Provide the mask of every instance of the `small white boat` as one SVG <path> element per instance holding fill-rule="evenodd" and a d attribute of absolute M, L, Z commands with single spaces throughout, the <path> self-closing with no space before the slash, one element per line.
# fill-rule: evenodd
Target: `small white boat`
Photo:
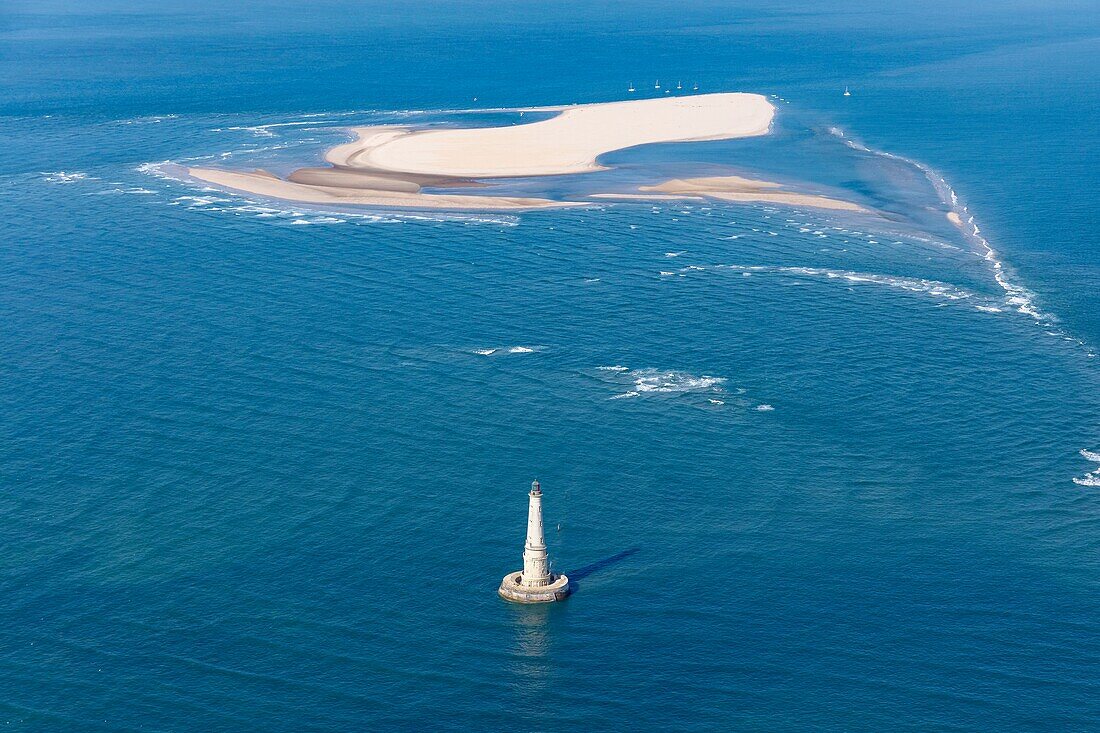
<path fill-rule="evenodd" d="M 656 80 L 655 82 L 654 89 L 660 89 L 661 87 L 659 80 Z"/>
<path fill-rule="evenodd" d="M 628 92 L 632 93 L 636 90 L 635 89 L 633 85 L 632 82 L 630 82 L 628 88 Z"/>
<path fill-rule="evenodd" d="M 844 91 L 843 96 L 848 97 L 852 96 L 851 95 L 851 94 L 848 87 L 846 86 Z"/>
<path fill-rule="evenodd" d="M 679 81 L 678 81 L 676 89 L 678 90 L 682 90 L 682 83 Z"/>
<path fill-rule="evenodd" d="M 698 83 L 696 81 L 693 86 L 693 91 L 698 91 L 699 87 Z"/>

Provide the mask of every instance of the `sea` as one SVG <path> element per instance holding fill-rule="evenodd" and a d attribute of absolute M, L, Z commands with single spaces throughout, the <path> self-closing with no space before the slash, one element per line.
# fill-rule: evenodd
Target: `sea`
<path fill-rule="evenodd" d="M 1100 12 L 1093 0 L 617 2 L 504 2 L 7 0 L 0 9 L 0 711 L 4 729 L 35 731 L 1100 731 L 1100 179 Z M 516 108 L 722 91 L 761 92 L 778 107 L 771 136 L 643 147 L 604 155 L 605 176 L 744 175 L 862 203 L 880 216 L 782 206 L 695 201 L 628 202 L 521 213 L 404 211 L 300 205 L 229 193 L 186 179 L 184 165 L 284 171 L 316 163 L 355 124 L 392 123 L 422 126 L 516 124 Z M 553 570 L 570 575 L 575 593 L 563 603 L 520 607 L 497 597 L 501 577 L 521 567 L 528 486 L 540 480 Z M 519 190 L 569 192 L 580 178 L 512 182 Z"/>

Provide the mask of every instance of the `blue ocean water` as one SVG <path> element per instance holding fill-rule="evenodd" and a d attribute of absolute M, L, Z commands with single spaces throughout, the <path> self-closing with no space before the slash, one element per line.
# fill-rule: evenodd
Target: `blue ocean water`
<path fill-rule="evenodd" d="M 1089 2 L 1005 2 L 912 9 L 901 3 L 636 3 L 594 8 L 584 4 L 408 3 L 126 3 L 13 3 L 0 10 L 0 503 L 5 529 L 0 565 L 0 721 L 30 731 L 645 730 L 1095 730 L 1100 724 L 1099 482 L 1100 436 L 1100 275 L 1096 254 L 1100 16 Z M 399 119 L 427 123 L 495 118 L 456 110 L 623 99 L 629 80 L 646 90 L 654 77 L 774 95 L 781 114 L 770 138 L 625 150 L 606 158 L 623 170 L 728 169 L 850 197 L 888 213 L 881 219 L 760 205 L 646 203 L 506 215 L 327 210 L 243 198 L 179 180 L 172 165 L 194 161 L 279 170 L 316 162 L 348 124 Z M 553 562 L 577 581 L 574 597 L 551 607 L 514 607 L 494 594 L 501 575 L 520 566 L 527 484 L 542 480 Z M 979 225 L 977 236 L 958 232 L 943 215 L 952 209 Z"/>

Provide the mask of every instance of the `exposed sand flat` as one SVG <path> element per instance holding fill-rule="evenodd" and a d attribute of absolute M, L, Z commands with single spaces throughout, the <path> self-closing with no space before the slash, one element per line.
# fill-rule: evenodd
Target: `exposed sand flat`
<path fill-rule="evenodd" d="M 407 208 L 432 208 L 452 210 L 515 210 L 560 207 L 583 206 L 582 202 L 570 202 L 536 198 L 461 195 L 455 194 L 426 194 L 412 191 L 390 190 L 305 184 L 280 179 L 265 171 L 241 172 L 207 168 L 188 168 L 188 174 L 197 179 L 225 188 L 266 197 L 304 203 L 345 204 Z"/>
<path fill-rule="evenodd" d="M 868 209 L 853 202 L 812 194 L 784 191 L 779 183 L 748 179 L 736 176 L 706 177 L 670 180 L 654 186 L 641 186 L 638 190 L 642 192 L 652 192 L 663 198 L 672 195 L 693 198 L 703 197 L 729 201 L 752 202 L 763 202 L 799 206 L 870 213 Z"/>
<path fill-rule="evenodd" d="M 409 193 L 418 193 L 422 187 L 413 181 L 389 178 L 336 168 L 301 168 L 287 176 L 286 181 L 311 186 L 324 186 L 381 191 L 395 191 Z"/>
<path fill-rule="evenodd" d="M 375 170 L 470 178 L 519 177 L 583 173 L 603 169 L 595 161 L 603 153 L 650 143 L 727 139 L 767 134 L 775 109 L 762 95 L 745 93 L 724 93 L 607 103 L 567 107 L 550 120 L 502 127 L 447 129 L 416 131 L 391 126 L 353 128 L 359 139 L 332 149 L 325 159 L 334 165 Z"/>
<path fill-rule="evenodd" d="M 723 93 L 695 96 L 639 100 L 548 109 L 558 114 L 544 121 L 499 127 L 416 130 L 403 126 L 355 127 L 356 140 L 330 148 L 325 157 L 331 168 L 300 168 L 283 180 L 265 171 L 234 171 L 204 167 L 187 169 L 192 178 L 247 193 L 296 202 L 464 210 L 511 210 L 579 206 L 585 203 L 528 197 L 422 192 L 424 186 L 449 189 L 487 185 L 476 179 L 574 174 L 603 169 L 595 162 L 600 154 L 644 144 L 725 139 L 767 134 L 776 110 L 761 94 Z M 822 197 L 768 190 L 775 185 L 729 177 L 676 180 L 638 190 L 651 193 L 646 198 L 671 198 L 687 195 L 742 201 L 770 201 L 859 210 L 855 205 Z M 625 198 L 644 195 L 636 194 L 596 197 Z"/>
<path fill-rule="evenodd" d="M 588 196 L 588 198 L 595 199 L 603 199 L 625 201 L 683 201 L 687 200 L 700 201 L 705 199 L 701 196 L 674 194 L 651 194 L 629 193 L 596 193 Z"/>
<path fill-rule="evenodd" d="M 377 126 L 373 127 L 362 127 L 352 128 L 356 135 L 356 140 L 336 146 L 325 153 L 325 161 L 337 166 L 350 166 L 355 165 L 350 160 L 358 153 L 366 149 L 370 149 L 396 138 L 409 134 L 409 128 L 401 126 Z"/>

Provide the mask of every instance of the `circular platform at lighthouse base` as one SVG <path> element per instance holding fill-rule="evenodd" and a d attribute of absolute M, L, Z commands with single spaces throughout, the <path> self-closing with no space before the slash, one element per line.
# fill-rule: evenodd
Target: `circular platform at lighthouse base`
<path fill-rule="evenodd" d="M 551 575 L 551 584 L 539 586 L 532 586 L 522 585 L 522 572 L 514 572 L 504 577 L 498 591 L 499 595 L 510 601 L 520 603 L 546 603 L 564 600 L 570 593 L 569 581 L 566 575 L 555 574 Z"/>

